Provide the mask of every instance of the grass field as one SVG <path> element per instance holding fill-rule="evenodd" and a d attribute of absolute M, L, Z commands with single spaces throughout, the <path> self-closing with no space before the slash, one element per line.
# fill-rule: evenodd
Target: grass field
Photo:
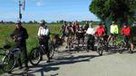
<path fill-rule="evenodd" d="M 24 24 L 23 26 L 27 29 L 29 36 L 28 40 L 27 41 L 27 45 L 28 51 L 32 50 L 30 49 L 38 45 L 37 35 L 38 27 L 39 27 L 38 24 Z M 13 40 L 10 39 L 10 35 L 13 31 L 15 28 L 15 24 L 0 24 L 0 47 L 4 46 L 2 45 L 6 43 L 4 42 L 7 42 L 7 40 L 11 42 Z M 49 24 L 49 28 L 51 32 L 51 36 L 53 33 L 59 33 L 60 35 L 60 32 L 61 24 Z"/>
<path fill-rule="evenodd" d="M 37 46 L 38 44 L 37 33 L 39 25 L 37 24 L 24 24 L 23 26 L 26 28 L 29 35 L 29 38 L 27 40 L 27 46 L 28 54 L 30 52 L 32 48 Z M 2 46 L 6 43 L 14 44 L 15 43 L 11 40 L 10 35 L 13 31 L 15 28 L 15 24 L 0 24 L 0 47 L 4 47 Z M 49 28 L 51 32 L 51 36 L 55 33 L 61 34 L 60 33 L 60 29 L 62 24 L 49 24 Z M 1 69 L 0 71 L 0 75 L 2 73 Z M 1 55 L 0 58 L 1 60 Z"/>

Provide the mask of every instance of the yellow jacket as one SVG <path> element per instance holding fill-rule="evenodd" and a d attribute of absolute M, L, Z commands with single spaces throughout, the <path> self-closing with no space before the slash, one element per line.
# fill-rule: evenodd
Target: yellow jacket
<path fill-rule="evenodd" d="M 119 30 L 118 25 L 113 24 L 113 25 L 110 26 L 110 33 L 113 34 L 118 34 L 119 32 Z"/>

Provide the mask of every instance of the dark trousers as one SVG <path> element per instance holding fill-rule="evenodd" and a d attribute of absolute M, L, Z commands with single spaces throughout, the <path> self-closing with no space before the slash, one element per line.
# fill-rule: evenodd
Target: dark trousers
<path fill-rule="evenodd" d="M 45 47 L 45 52 L 47 55 L 49 61 L 50 59 L 50 53 L 49 48 L 48 44 L 49 46 L 48 40 L 49 42 L 49 38 L 47 37 L 43 37 L 45 38 L 39 39 L 39 43 L 40 45 L 44 45 Z"/>
<path fill-rule="evenodd" d="M 90 49 L 91 46 L 91 48 L 94 52 L 94 47 L 95 39 L 93 35 L 88 35 L 87 45 L 87 49 Z"/>
<path fill-rule="evenodd" d="M 25 65 L 26 68 L 28 68 L 28 59 L 26 46 L 21 46 L 19 47 L 21 50 L 21 54 L 22 54 Z M 21 56 L 20 56 L 18 60 L 19 66 L 22 67 Z"/>

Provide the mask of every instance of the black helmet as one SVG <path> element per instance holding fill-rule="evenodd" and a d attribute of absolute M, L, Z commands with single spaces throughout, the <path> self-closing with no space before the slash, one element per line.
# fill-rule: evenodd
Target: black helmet
<path fill-rule="evenodd" d="M 46 21 L 45 23 L 45 20 L 42 20 L 40 21 L 40 25 L 43 25 L 41 26 L 45 25 Z"/>
<path fill-rule="evenodd" d="M 127 26 L 127 23 L 123 23 L 123 26 Z"/>

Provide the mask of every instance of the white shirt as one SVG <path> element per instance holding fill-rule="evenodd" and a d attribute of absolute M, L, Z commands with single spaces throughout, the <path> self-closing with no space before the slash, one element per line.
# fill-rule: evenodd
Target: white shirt
<path fill-rule="evenodd" d="M 44 36 L 49 34 L 49 29 L 48 28 L 44 29 L 46 28 L 40 26 L 38 32 L 38 36 Z"/>
<path fill-rule="evenodd" d="M 88 34 L 94 35 L 95 31 L 92 27 L 89 27 L 86 32 Z"/>

